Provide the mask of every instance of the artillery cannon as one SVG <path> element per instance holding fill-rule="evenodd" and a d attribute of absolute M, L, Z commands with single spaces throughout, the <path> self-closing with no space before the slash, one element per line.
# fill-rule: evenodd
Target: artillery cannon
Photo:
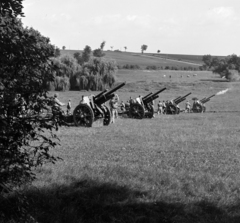
<path fill-rule="evenodd" d="M 211 98 L 215 96 L 215 95 L 216 94 L 212 95 L 211 96 L 206 98 L 206 97 L 200 100 L 195 99 L 193 103 L 192 110 L 192 112 L 197 113 L 201 113 L 206 111 L 206 109 L 205 102 L 206 104 L 209 100 L 210 101 Z"/>
<path fill-rule="evenodd" d="M 165 90 L 167 89 L 165 88 L 162 89 L 154 93 L 152 93 L 152 92 L 142 98 L 139 97 L 135 99 L 135 102 L 132 102 L 130 105 L 129 112 L 128 110 L 128 115 L 133 118 L 141 119 L 145 117 L 148 118 L 153 118 L 154 114 L 154 110 L 153 101 L 160 96 L 157 94 L 159 94 Z"/>
<path fill-rule="evenodd" d="M 94 122 L 98 120 L 103 120 L 103 125 L 109 125 L 111 121 L 112 117 L 112 115 L 110 109 L 104 104 L 108 101 L 111 100 L 114 96 L 114 92 L 116 91 L 125 85 L 125 83 L 121 83 L 121 84 L 110 90 L 105 90 L 95 96 L 84 96 L 83 99 L 78 106 L 74 109 L 73 114 L 74 125 L 79 126 L 91 127 L 93 123 Z"/>
<path fill-rule="evenodd" d="M 183 96 L 180 96 L 173 100 L 167 102 L 166 104 L 166 108 L 165 113 L 168 114 L 178 114 L 180 113 L 180 109 L 178 105 L 179 104 L 185 100 L 186 100 L 187 96 L 188 96 L 192 93 L 191 92 Z"/>

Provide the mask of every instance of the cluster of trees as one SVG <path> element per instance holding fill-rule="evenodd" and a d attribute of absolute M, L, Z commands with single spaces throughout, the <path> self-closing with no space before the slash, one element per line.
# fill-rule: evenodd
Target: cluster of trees
<path fill-rule="evenodd" d="M 48 83 L 48 90 L 57 90 L 61 91 L 70 90 L 102 90 L 106 88 L 112 87 L 116 80 L 115 76 L 117 69 L 117 65 L 115 61 L 104 58 L 102 57 L 105 55 L 103 51 L 105 45 L 105 41 L 101 43 L 100 48 L 96 49 L 92 51 L 90 46 L 86 46 L 82 53 L 78 52 L 74 53 L 74 56 L 68 55 L 63 55 L 58 57 L 52 58 L 52 60 L 55 69 L 54 74 L 54 81 Z"/>
<path fill-rule="evenodd" d="M 202 59 L 204 63 L 204 67 L 209 70 L 211 70 L 215 73 L 219 74 L 222 77 L 224 77 L 229 80 L 239 80 L 240 78 L 240 57 L 234 54 L 226 57 L 225 58 L 213 57 L 212 56 L 208 54 L 209 55 L 204 55 Z"/>

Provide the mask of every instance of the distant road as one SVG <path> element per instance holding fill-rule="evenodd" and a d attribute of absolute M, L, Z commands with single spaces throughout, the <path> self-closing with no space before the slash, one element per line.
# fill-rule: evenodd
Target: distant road
<path fill-rule="evenodd" d="M 161 60 L 165 60 L 177 62 L 187 64 L 200 66 L 203 64 L 194 63 L 185 61 L 181 61 L 172 59 L 165 58 L 153 56 L 143 55 L 135 54 L 131 54 L 134 56 L 148 57 Z"/>

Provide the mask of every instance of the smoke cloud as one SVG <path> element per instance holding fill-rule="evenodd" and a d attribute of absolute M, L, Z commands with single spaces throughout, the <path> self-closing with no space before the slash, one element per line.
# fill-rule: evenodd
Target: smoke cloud
<path fill-rule="evenodd" d="M 228 92 L 229 90 L 229 88 L 226 89 L 221 91 L 215 94 L 218 96 L 218 95 L 222 95 Z"/>

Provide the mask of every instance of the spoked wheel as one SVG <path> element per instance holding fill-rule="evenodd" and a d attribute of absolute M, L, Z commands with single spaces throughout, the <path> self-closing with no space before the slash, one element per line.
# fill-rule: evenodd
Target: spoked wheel
<path fill-rule="evenodd" d="M 112 115 L 110 110 L 107 106 L 103 106 L 104 116 L 103 126 L 104 125 L 109 125 L 110 124 L 112 119 Z"/>
<path fill-rule="evenodd" d="M 203 111 L 203 107 L 199 104 L 195 104 L 197 105 L 194 105 L 192 111 L 195 113 L 201 113 Z"/>
<path fill-rule="evenodd" d="M 148 118 L 153 118 L 154 116 L 154 107 L 152 105 L 148 104 L 146 107 L 147 109 L 147 113 L 144 115 Z"/>
<path fill-rule="evenodd" d="M 166 114 L 177 114 L 177 107 L 173 105 L 172 106 L 171 104 L 167 106 L 166 110 Z"/>
<path fill-rule="evenodd" d="M 136 104 L 132 104 L 130 107 L 130 115 L 132 118 L 141 119 L 144 117 L 145 113 L 143 106 L 137 103 Z"/>
<path fill-rule="evenodd" d="M 94 120 L 94 114 L 91 108 L 86 104 L 79 104 L 74 110 L 73 115 L 73 119 L 76 126 L 80 126 L 91 127 Z"/>

